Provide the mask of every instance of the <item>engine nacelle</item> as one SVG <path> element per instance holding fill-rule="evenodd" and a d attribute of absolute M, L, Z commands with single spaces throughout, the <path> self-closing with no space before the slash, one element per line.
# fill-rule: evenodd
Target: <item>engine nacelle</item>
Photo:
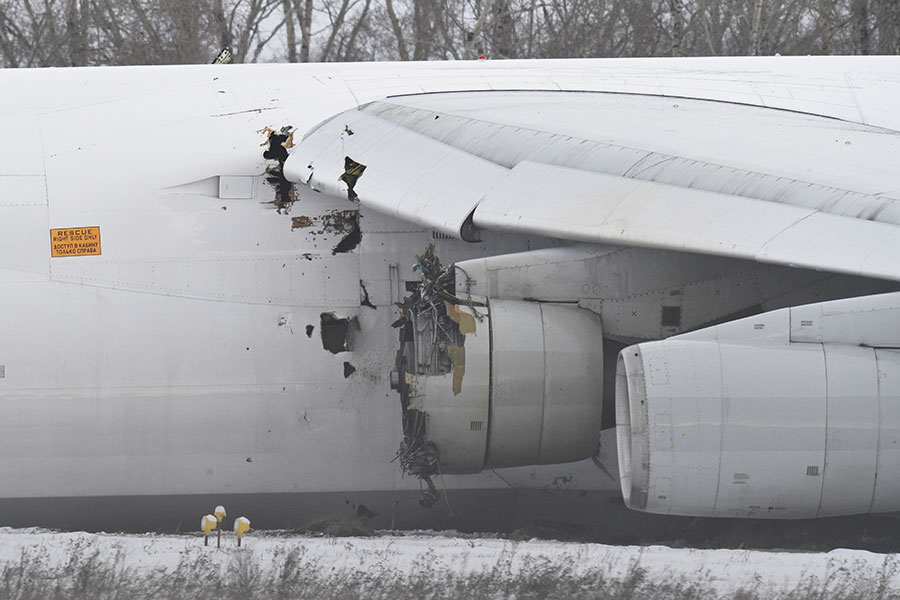
<path fill-rule="evenodd" d="M 900 510 L 900 351 L 834 343 L 794 343 L 789 339 L 735 341 L 721 341 L 714 335 L 688 336 L 626 347 L 620 354 L 617 369 L 616 396 L 618 455 L 623 496 L 628 507 L 649 512 L 699 516 L 786 518 L 805 518 Z M 744 319 L 740 325 L 761 334 L 772 323 L 763 318 Z M 819 321 L 796 319 L 785 326 L 797 340 L 800 323 L 821 329 Z"/>
<path fill-rule="evenodd" d="M 473 473 L 489 468 L 568 462 L 587 458 L 596 452 L 601 422 L 603 371 L 602 338 L 599 315 L 572 305 L 491 299 L 486 309 L 448 304 L 445 310 L 465 337 L 462 344 L 443 342 L 430 330 L 435 319 L 430 311 L 415 315 L 412 323 L 413 339 L 406 344 L 405 441 L 401 456 L 416 474 L 430 471 L 414 453 L 436 447 L 441 473 Z M 448 355 L 451 365 L 441 373 L 441 354 Z M 433 329 L 445 335 L 447 327 L 438 323 Z"/>

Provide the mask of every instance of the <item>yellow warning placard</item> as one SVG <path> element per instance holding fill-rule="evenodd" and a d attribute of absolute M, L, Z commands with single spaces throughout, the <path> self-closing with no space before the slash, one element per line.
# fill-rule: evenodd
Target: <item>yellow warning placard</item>
<path fill-rule="evenodd" d="M 101 255 L 100 227 L 81 227 L 77 228 L 50 229 L 51 249 L 51 257 L 58 257 Z"/>

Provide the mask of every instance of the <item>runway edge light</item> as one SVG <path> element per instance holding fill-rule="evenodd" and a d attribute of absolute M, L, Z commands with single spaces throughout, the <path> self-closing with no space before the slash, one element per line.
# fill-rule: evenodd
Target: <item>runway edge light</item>
<path fill-rule="evenodd" d="M 234 530 L 237 537 L 237 544 L 240 548 L 243 534 L 247 533 L 250 528 L 250 520 L 243 516 L 238 518 L 234 522 Z"/>
<path fill-rule="evenodd" d="M 226 513 L 224 506 L 218 505 L 214 510 L 214 514 L 216 518 L 218 523 L 222 523 Z M 221 527 L 219 527 L 217 531 L 217 548 L 221 548 Z"/>
<path fill-rule="evenodd" d="M 218 523 L 218 519 L 213 515 L 208 514 L 201 518 L 201 529 L 204 534 L 204 545 L 207 546 L 208 544 L 208 538 L 212 530 L 216 529 Z"/>

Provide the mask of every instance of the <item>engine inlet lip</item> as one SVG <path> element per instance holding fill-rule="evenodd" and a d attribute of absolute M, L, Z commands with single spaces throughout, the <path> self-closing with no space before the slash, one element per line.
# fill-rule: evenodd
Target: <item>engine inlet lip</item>
<path fill-rule="evenodd" d="M 631 507 L 632 469 L 632 451 L 630 398 L 628 388 L 628 377 L 626 363 L 623 355 L 621 352 L 617 360 L 615 391 L 616 423 L 617 456 L 620 478 L 620 485 L 625 505 Z"/>
<path fill-rule="evenodd" d="M 647 394 L 644 370 L 644 356 L 640 346 L 630 346 L 620 352 L 617 362 L 615 391 L 617 452 L 621 489 L 625 506 L 635 510 L 646 510 L 649 486 L 649 471 L 650 453 L 649 442 Z"/>

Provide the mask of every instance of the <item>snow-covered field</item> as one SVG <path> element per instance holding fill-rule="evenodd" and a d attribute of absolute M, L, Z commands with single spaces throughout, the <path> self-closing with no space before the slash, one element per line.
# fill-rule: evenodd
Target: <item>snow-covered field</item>
<path fill-rule="evenodd" d="M 205 548 L 202 537 L 190 535 L 119 535 L 0 529 L 0 598 L 167 598 L 432 598 L 824 598 L 900 598 L 900 570 L 895 556 L 856 550 L 837 550 L 827 553 L 678 549 L 656 546 L 620 546 L 535 540 L 521 541 L 443 533 L 384 534 L 374 537 L 313 537 L 273 532 L 251 532 L 238 549 L 233 534 L 224 535 L 222 549 L 215 548 L 215 536 Z"/>

